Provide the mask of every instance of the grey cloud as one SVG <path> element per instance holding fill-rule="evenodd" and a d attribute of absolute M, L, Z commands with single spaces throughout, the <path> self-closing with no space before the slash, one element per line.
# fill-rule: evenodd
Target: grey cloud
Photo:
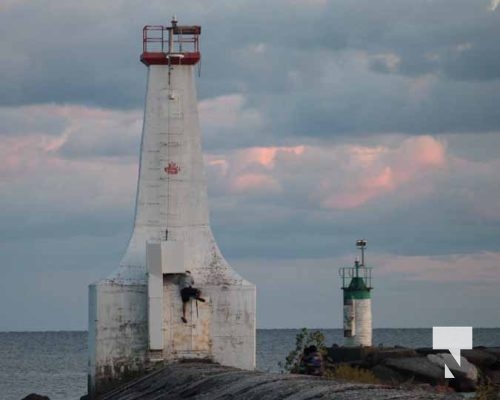
<path fill-rule="evenodd" d="M 118 141 L 114 141 L 111 139 L 98 143 L 95 145 L 91 143 L 83 143 L 79 140 L 69 140 L 59 149 L 58 153 L 64 158 L 73 159 L 82 158 L 105 157 L 114 157 L 135 156 L 135 158 L 139 158 L 139 145 L 140 141 L 136 138 L 125 137 Z"/>
<path fill-rule="evenodd" d="M 35 109 L 28 107 L 23 107 L 19 108 L 13 107 L 0 107 L 0 135 L 4 136 L 8 136 L 32 134 L 58 135 L 62 133 L 67 126 L 67 122 L 57 116 L 50 115 L 45 109 Z"/>
<path fill-rule="evenodd" d="M 85 236 L 92 237 L 104 237 L 113 236 L 129 231 L 132 225 L 131 211 L 110 209 L 97 212 L 88 213 L 68 212 L 59 212 L 56 206 L 50 208 L 47 204 L 43 214 L 31 213 L 2 215 L 0 218 L 1 222 L 0 233 L 0 243 L 25 241 L 30 242 L 39 239 L 54 239 L 75 238 L 76 241 Z"/>
<path fill-rule="evenodd" d="M 60 3 L 53 1 L 19 4 L 0 16 L 4 41 L 0 44 L 0 49 L 9 54 L 2 63 L 2 93 L 6 94 L 0 97 L 0 105 L 15 105 L 51 102 L 62 103 L 74 103 L 128 108 L 142 100 L 144 87 L 144 74 L 141 75 L 141 64 L 137 62 L 141 45 L 140 40 L 141 24 L 129 5 L 130 15 L 113 12 L 113 4 L 109 4 L 109 9 L 103 10 L 96 3 L 88 2 L 79 5 L 75 2 Z"/>
<path fill-rule="evenodd" d="M 459 80 L 494 80 L 500 78 L 500 50 L 496 44 L 489 41 L 489 37 L 485 42 L 482 41 L 471 44 L 471 48 L 465 50 L 454 56 L 447 58 L 444 63 L 444 69 L 450 77 Z M 496 31 L 493 35 L 500 33 Z M 493 34 L 490 30 L 489 34 Z"/>
<path fill-rule="evenodd" d="M 325 97 L 304 96 L 298 99 L 288 112 L 291 117 L 284 127 L 299 135 L 326 137 L 337 134 L 347 135 L 351 133 L 364 134 L 380 132 L 433 133 L 462 132 L 479 132 L 495 130 L 500 124 L 500 118 L 496 106 L 500 101 L 500 82 L 473 85 L 466 83 L 435 82 L 431 84 L 429 96 L 425 95 L 422 100 L 416 101 L 404 93 L 408 91 L 408 85 L 394 85 L 394 91 L 383 89 L 379 92 L 373 85 L 367 85 L 365 93 L 360 93 L 359 88 L 346 88 L 346 92 L 337 96 Z"/>
<path fill-rule="evenodd" d="M 455 156 L 473 161 L 480 162 L 490 161 L 498 159 L 500 143 L 499 144 L 500 133 L 496 132 L 486 133 L 480 135 L 480 141 L 478 135 L 472 133 L 470 134 L 455 134 L 443 135 L 451 150 Z"/>
<path fill-rule="evenodd" d="M 238 57 L 231 57 L 231 44 L 220 35 L 214 42 L 224 44 L 218 47 L 210 45 L 208 55 L 214 53 L 216 61 L 225 60 L 224 70 L 229 72 L 229 79 L 217 81 L 224 90 L 243 90 L 252 105 L 257 105 L 267 118 L 266 132 L 294 132 L 298 135 L 324 137 L 356 133 L 361 135 L 376 132 L 440 133 L 447 132 L 487 131 L 497 128 L 500 122 L 495 106 L 499 101 L 499 83 L 496 79 L 500 70 L 496 40 L 500 30 L 499 15 L 488 10 L 488 2 L 424 2 L 406 1 L 396 2 L 358 2 L 355 9 L 352 3 L 341 2 L 329 3 L 323 13 L 303 16 L 298 11 L 294 18 L 285 11 L 275 18 L 263 19 L 259 29 L 237 30 L 230 37 L 245 50 L 251 44 L 265 43 L 267 47 L 261 54 L 237 53 Z M 355 67 L 355 50 L 364 52 L 367 57 L 382 54 L 393 54 L 401 60 L 392 70 L 370 58 L 372 73 Z M 411 96 L 408 89 L 412 79 L 431 74 L 434 78 L 422 100 L 417 102 Z M 330 76 L 323 70 L 330 66 L 332 60 L 339 60 L 335 76 Z M 303 86 L 291 85 L 287 77 L 296 72 Z M 269 15 L 274 16 L 279 6 L 275 3 L 267 8 Z M 278 142 L 285 137 L 272 134 L 272 139 Z M 269 140 L 269 135 L 257 133 L 262 140 Z M 258 12 L 247 6 L 247 15 Z M 202 91 L 208 84 L 201 80 Z M 336 80 L 345 83 L 338 86 Z"/>
<path fill-rule="evenodd" d="M 285 79 L 287 71 L 302 67 L 300 63 L 321 64 L 324 52 L 333 54 L 343 50 L 361 50 L 371 54 L 393 52 L 401 57 L 402 62 L 398 72 L 412 75 L 438 71 L 466 79 L 490 79 L 497 77 L 498 51 L 494 41 L 499 29 L 498 14 L 488 11 L 488 2 L 453 1 L 435 2 L 417 2 L 408 0 L 395 3 L 390 1 L 353 3 L 346 1 L 331 2 L 323 6 L 297 6 L 284 1 L 274 2 L 245 2 L 230 7 L 224 2 L 215 2 L 208 9 L 196 3 L 183 10 L 182 20 L 201 23 L 204 28 L 202 37 L 204 78 L 200 83 L 202 98 L 229 92 L 245 90 L 249 92 L 282 92 L 288 90 Z M 8 38 L 2 47 L 8 51 L 2 66 L 4 92 L 9 94 L 0 99 L 3 104 L 21 104 L 46 101 L 75 102 L 125 108 L 140 105 L 143 97 L 145 69 L 138 61 L 142 26 L 147 23 L 166 23 L 168 5 L 153 2 L 144 7 L 128 3 L 111 3 L 106 10 L 91 2 L 85 6 L 70 2 L 65 7 L 52 1 L 47 4 L 20 5 L 2 16 L 2 36 Z M 252 54 L 249 49 L 256 44 L 265 44 L 268 50 L 261 55 Z M 452 49 L 464 43 L 471 43 L 471 49 L 454 56 Z M 429 61 L 429 55 L 435 53 L 443 59 L 439 62 Z M 478 54 L 485 62 L 472 62 Z M 164 14 L 163 21 L 157 17 Z"/>
<path fill-rule="evenodd" d="M 366 50 L 369 54 L 392 53 L 401 58 L 400 66 L 395 70 L 389 70 L 377 62 L 373 62 L 372 67 L 379 71 L 412 75 L 419 75 L 434 72 L 459 80 L 490 80 L 500 78 L 498 65 L 500 52 L 494 41 L 500 32 L 500 14 L 490 11 L 488 0 L 472 2 L 467 0 L 451 1 L 406 1 L 394 2 L 386 0 L 375 2 L 365 2 L 355 11 L 352 4 L 344 3 L 329 3 L 329 9 L 324 18 L 332 17 L 328 36 L 334 36 L 339 29 L 348 35 L 348 48 Z"/>
<path fill-rule="evenodd" d="M 455 203 L 448 196 L 438 197 L 429 201 L 402 206 L 382 207 L 376 204 L 360 209 L 338 212 L 314 210 L 315 209 L 301 210 L 300 205 L 287 208 L 287 218 L 277 222 L 273 215 L 273 207 L 261 207 L 241 204 L 235 209 L 221 211 L 214 205 L 212 216 L 215 234 L 221 247 L 229 257 L 243 259 L 259 256 L 270 259 L 295 259 L 311 257 L 341 257 L 353 252 L 351 244 L 361 237 L 367 238 L 375 252 L 383 252 L 405 255 L 433 255 L 487 251 L 498 251 L 498 238 L 500 234 L 500 224 L 496 221 L 484 222 L 474 221 L 470 215 L 470 211 Z"/>
<path fill-rule="evenodd" d="M 130 127 L 119 124 L 114 126 L 103 128 L 89 126 L 80 128 L 77 132 L 73 132 L 58 150 L 58 154 L 64 158 L 71 159 L 101 157 L 114 157 L 118 160 L 122 159 L 125 162 L 130 162 L 130 156 L 134 158 L 134 162 L 139 158 L 140 146 L 140 128 L 134 124 Z"/>

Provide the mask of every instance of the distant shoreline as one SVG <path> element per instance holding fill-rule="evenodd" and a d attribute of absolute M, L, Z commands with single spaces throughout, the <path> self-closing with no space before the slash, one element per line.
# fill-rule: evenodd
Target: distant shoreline
<path fill-rule="evenodd" d="M 9 333 L 67 333 L 88 333 L 88 330 L 81 330 L 64 329 L 60 330 L 0 330 L 0 334 Z M 432 330 L 432 327 L 406 328 L 396 328 L 373 328 L 373 331 L 388 330 Z M 257 331 L 291 331 L 300 330 L 304 328 L 303 326 L 298 328 L 257 328 Z M 313 328 L 306 328 L 309 330 L 331 331 L 332 330 L 341 330 L 344 328 Z M 473 327 L 473 330 L 491 330 L 500 329 L 500 326 L 496 327 Z"/>

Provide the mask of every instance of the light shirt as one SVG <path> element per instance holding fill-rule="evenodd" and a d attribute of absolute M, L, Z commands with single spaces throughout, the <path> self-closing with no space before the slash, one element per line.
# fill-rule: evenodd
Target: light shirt
<path fill-rule="evenodd" d="M 194 281 L 193 277 L 189 274 L 185 274 L 180 278 L 180 282 L 179 285 L 181 289 L 192 287 L 194 285 Z"/>

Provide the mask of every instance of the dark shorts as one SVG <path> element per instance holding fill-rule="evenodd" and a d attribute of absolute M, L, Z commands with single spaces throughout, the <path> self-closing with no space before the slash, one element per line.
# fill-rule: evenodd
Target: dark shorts
<path fill-rule="evenodd" d="M 183 288 L 181 291 L 182 302 L 188 302 L 190 298 L 195 298 L 199 297 L 200 292 L 199 289 L 191 287 L 187 287 L 189 288 Z"/>

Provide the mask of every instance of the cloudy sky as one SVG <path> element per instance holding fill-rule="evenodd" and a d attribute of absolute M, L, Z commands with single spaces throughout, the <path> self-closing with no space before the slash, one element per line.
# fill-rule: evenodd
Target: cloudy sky
<path fill-rule="evenodd" d="M 497 0 L 217 0 L 209 1 L 131 0 L 1 0 L 0 13 L 0 330 L 48 330 L 87 329 L 87 284 L 109 275 L 117 267 L 132 229 L 146 73 L 146 67 L 138 61 L 144 24 L 167 24 L 174 12 L 182 23 L 202 25 L 202 74 L 197 80 L 212 224 L 217 241 L 230 264 L 258 287 L 258 327 L 341 327 L 341 294 L 338 267 L 350 266 L 356 256 L 355 239 L 368 239 L 367 262 L 374 267 L 374 327 L 430 327 L 434 325 L 500 326 L 500 8 Z"/>

